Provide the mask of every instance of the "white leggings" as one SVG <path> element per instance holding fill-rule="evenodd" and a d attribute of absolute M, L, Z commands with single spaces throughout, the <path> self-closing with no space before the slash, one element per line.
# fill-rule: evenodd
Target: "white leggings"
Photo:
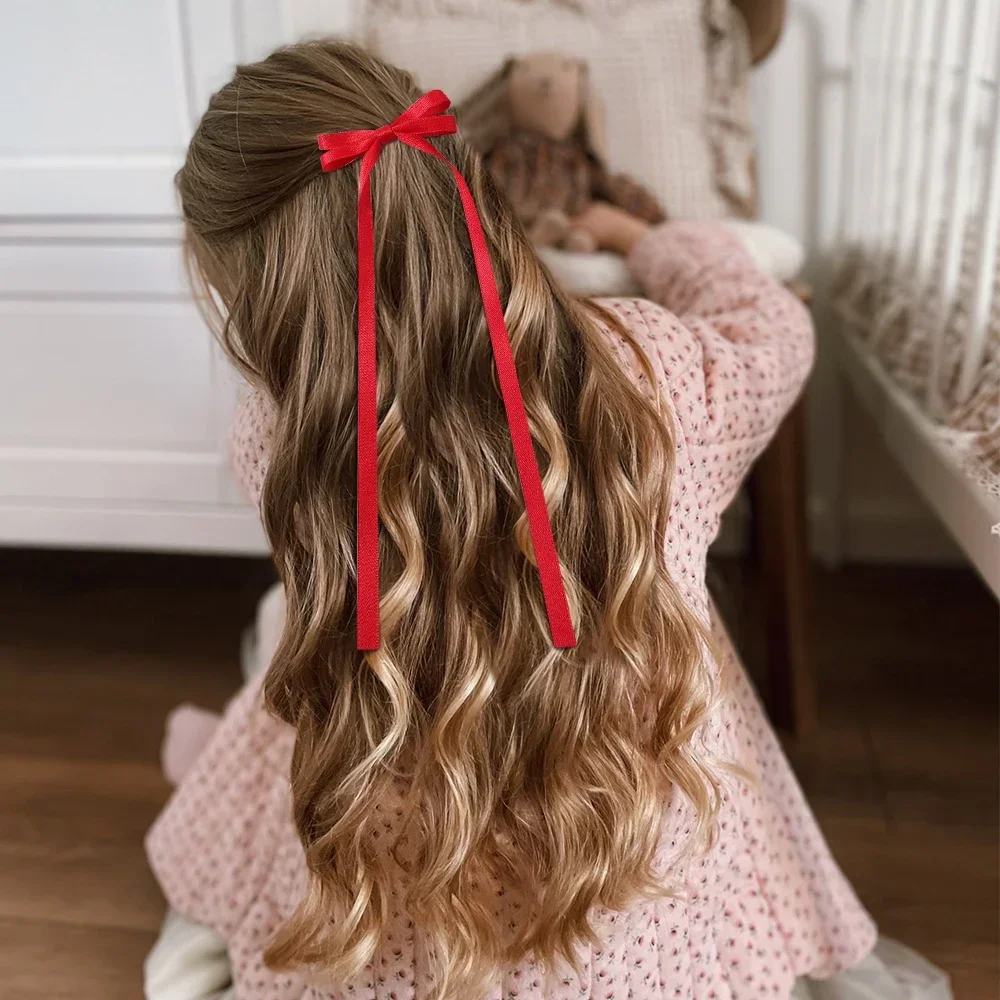
<path fill-rule="evenodd" d="M 173 910 L 168 910 L 158 940 L 146 959 L 144 967 L 145 1000 L 235 1000 L 235 993 L 231 983 L 231 972 L 227 948 L 224 940 L 212 931 L 188 920 Z"/>

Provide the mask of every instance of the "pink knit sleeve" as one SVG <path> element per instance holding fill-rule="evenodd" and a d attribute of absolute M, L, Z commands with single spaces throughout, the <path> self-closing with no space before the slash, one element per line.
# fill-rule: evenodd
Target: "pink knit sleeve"
<path fill-rule="evenodd" d="M 810 315 L 798 298 L 774 279 L 758 270 L 736 237 L 716 223 L 677 222 L 653 228 L 637 245 L 629 258 L 629 267 L 653 302 L 635 303 L 642 347 L 655 358 L 671 398 L 678 428 L 691 452 L 694 472 L 710 490 L 713 506 L 719 511 L 729 504 L 754 460 L 760 455 L 801 391 L 814 359 L 814 337 Z"/>
<path fill-rule="evenodd" d="M 274 405 L 269 396 L 259 390 L 250 390 L 240 398 L 231 427 L 230 440 L 232 464 L 238 480 L 252 503 L 258 506 L 274 431 L 275 417 Z"/>

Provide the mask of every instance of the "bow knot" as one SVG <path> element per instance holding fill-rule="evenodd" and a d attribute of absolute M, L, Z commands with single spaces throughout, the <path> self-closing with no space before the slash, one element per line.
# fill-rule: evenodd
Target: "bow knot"
<path fill-rule="evenodd" d="M 384 145 L 394 140 L 396 136 L 392 123 L 381 127 L 375 131 L 374 139 Z"/>
<path fill-rule="evenodd" d="M 557 648 L 575 647 L 576 642 L 534 448 L 486 240 L 470 189 L 458 169 L 425 140 L 429 137 L 456 133 L 456 117 L 445 114 L 451 103 L 445 94 L 437 89 L 423 96 L 391 123 L 376 129 L 324 134 L 317 137 L 323 171 L 334 171 L 360 158 L 357 237 L 358 335 L 357 573 L 357 649 L 370 650 L 379 648 L 379 541 L 377 439 L 378 432 L 374 230 L 370 184 L 371 173 L 383 147 L 396 139 L 444 163 L 453 174 L 462 202 L 509 427 L 552 639 Z"/>

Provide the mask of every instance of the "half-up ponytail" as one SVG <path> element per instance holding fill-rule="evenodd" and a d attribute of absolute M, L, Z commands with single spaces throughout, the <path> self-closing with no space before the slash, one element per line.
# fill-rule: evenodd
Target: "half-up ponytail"
<path fill-rule="evenodd" d="M 432 140 L 469 181 L 492 256 L 579 642 L 575 650 L 553 650 L 464 222 L 453 180 L 443 165 L 398 143 L 384 150 L 373 178 L 379 344 L 381 649 L 361 653 L 355 649 L 356 363 L 355 167 L 322 174 L 315 145 L 317 133 L 376 128 L 396 118 L 419 94 L 409 77 L 350 45 L 324 41 L 294 46 L 245 68 L 212 98 L 178 179 L 196 274 L 217 290 L 227 312 L 219 338 L 242 372 L 275 402 L 277 423 L 260 505 L 286 592 L 286 629 L 265 682 L 266 705 L 298 733 L 290 777 L 294 817 L 310 872 L 306 897 L 269 946 L 267 962 L 341 982 L 353 980 L 385 949 L 389 918 L 402 907 L 427 943 L 440 997 L 477 999 L 527 955 L 549 966 L 590 939 L 593 907 L 624 908 L 639 895 L 669 892 L 652 870 L 664 805 L 674 788 L 689 799 L 704 831 L 715 817 L 717 786 L 693 739 L 712 699 L 703 632 L 667 575 L 664 546 L 674 448 L 666 412 L 636 389 L 610 350 L 606 329 L 615 319 L 565 298 L 539 264 L 510 206 L 460 136 Z M 501 925 L 494 903 L 498 891 L 515 902 L 522 919 Z"/>

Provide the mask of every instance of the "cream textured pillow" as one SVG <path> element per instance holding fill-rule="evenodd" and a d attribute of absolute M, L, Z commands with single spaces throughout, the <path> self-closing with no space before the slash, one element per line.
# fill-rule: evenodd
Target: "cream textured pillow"
<path fill-rule="evenodd" d="M 729 220 L 724 224 L 739 239 L 758 268 L 765 273 L 782 282 L 791 281 L 799 275 L 805 260 L 805 250 L 798 240 L 778 228 L 762 223 L 737 220 Z"/>
<path fill-rule="evenodd" d="M 641 289 L 631 273 L 624 257 L 618 254 L 609 252 L 575 253 L 549 247 L 542 247 L 537 251 L 539 257 L 546 265 L 558 283 L 573 295 L 584 297 L 626 297 L 641 296 Z"/>
<path fill-rule="evenodd" d="M 750 57 L 745 25 L 727 0 L 368 0 L 364 15 L 364 42 L 383 57 L 412 71 L 421 87 L 443 89 L 457 104 L 509 57 L 540 51 L 561 51 L 587 60 L 597 92 L 607 107 L 609 165 L 613 171 L 626 171 L 648 185 L 672 217 L 707 219 L 753 213 L 752 146 L 746 85 Z"/>
<path fill-rule="evenodd" d="M 538 249 L 538 255 L 563 287 L 575 295 L 617 297 L 642 296 L 642 291 L 632 275 L 624 257 L 614 253 L 572 253 L 548 247 Z M 804 260 L 804 250 L 799 242 L 779 229 L 761 223 L 738 220 L 727 220 L 724 224 L 741 242 L 759 269 L 782 282 L 790 281 L 798 275 Z"/>

